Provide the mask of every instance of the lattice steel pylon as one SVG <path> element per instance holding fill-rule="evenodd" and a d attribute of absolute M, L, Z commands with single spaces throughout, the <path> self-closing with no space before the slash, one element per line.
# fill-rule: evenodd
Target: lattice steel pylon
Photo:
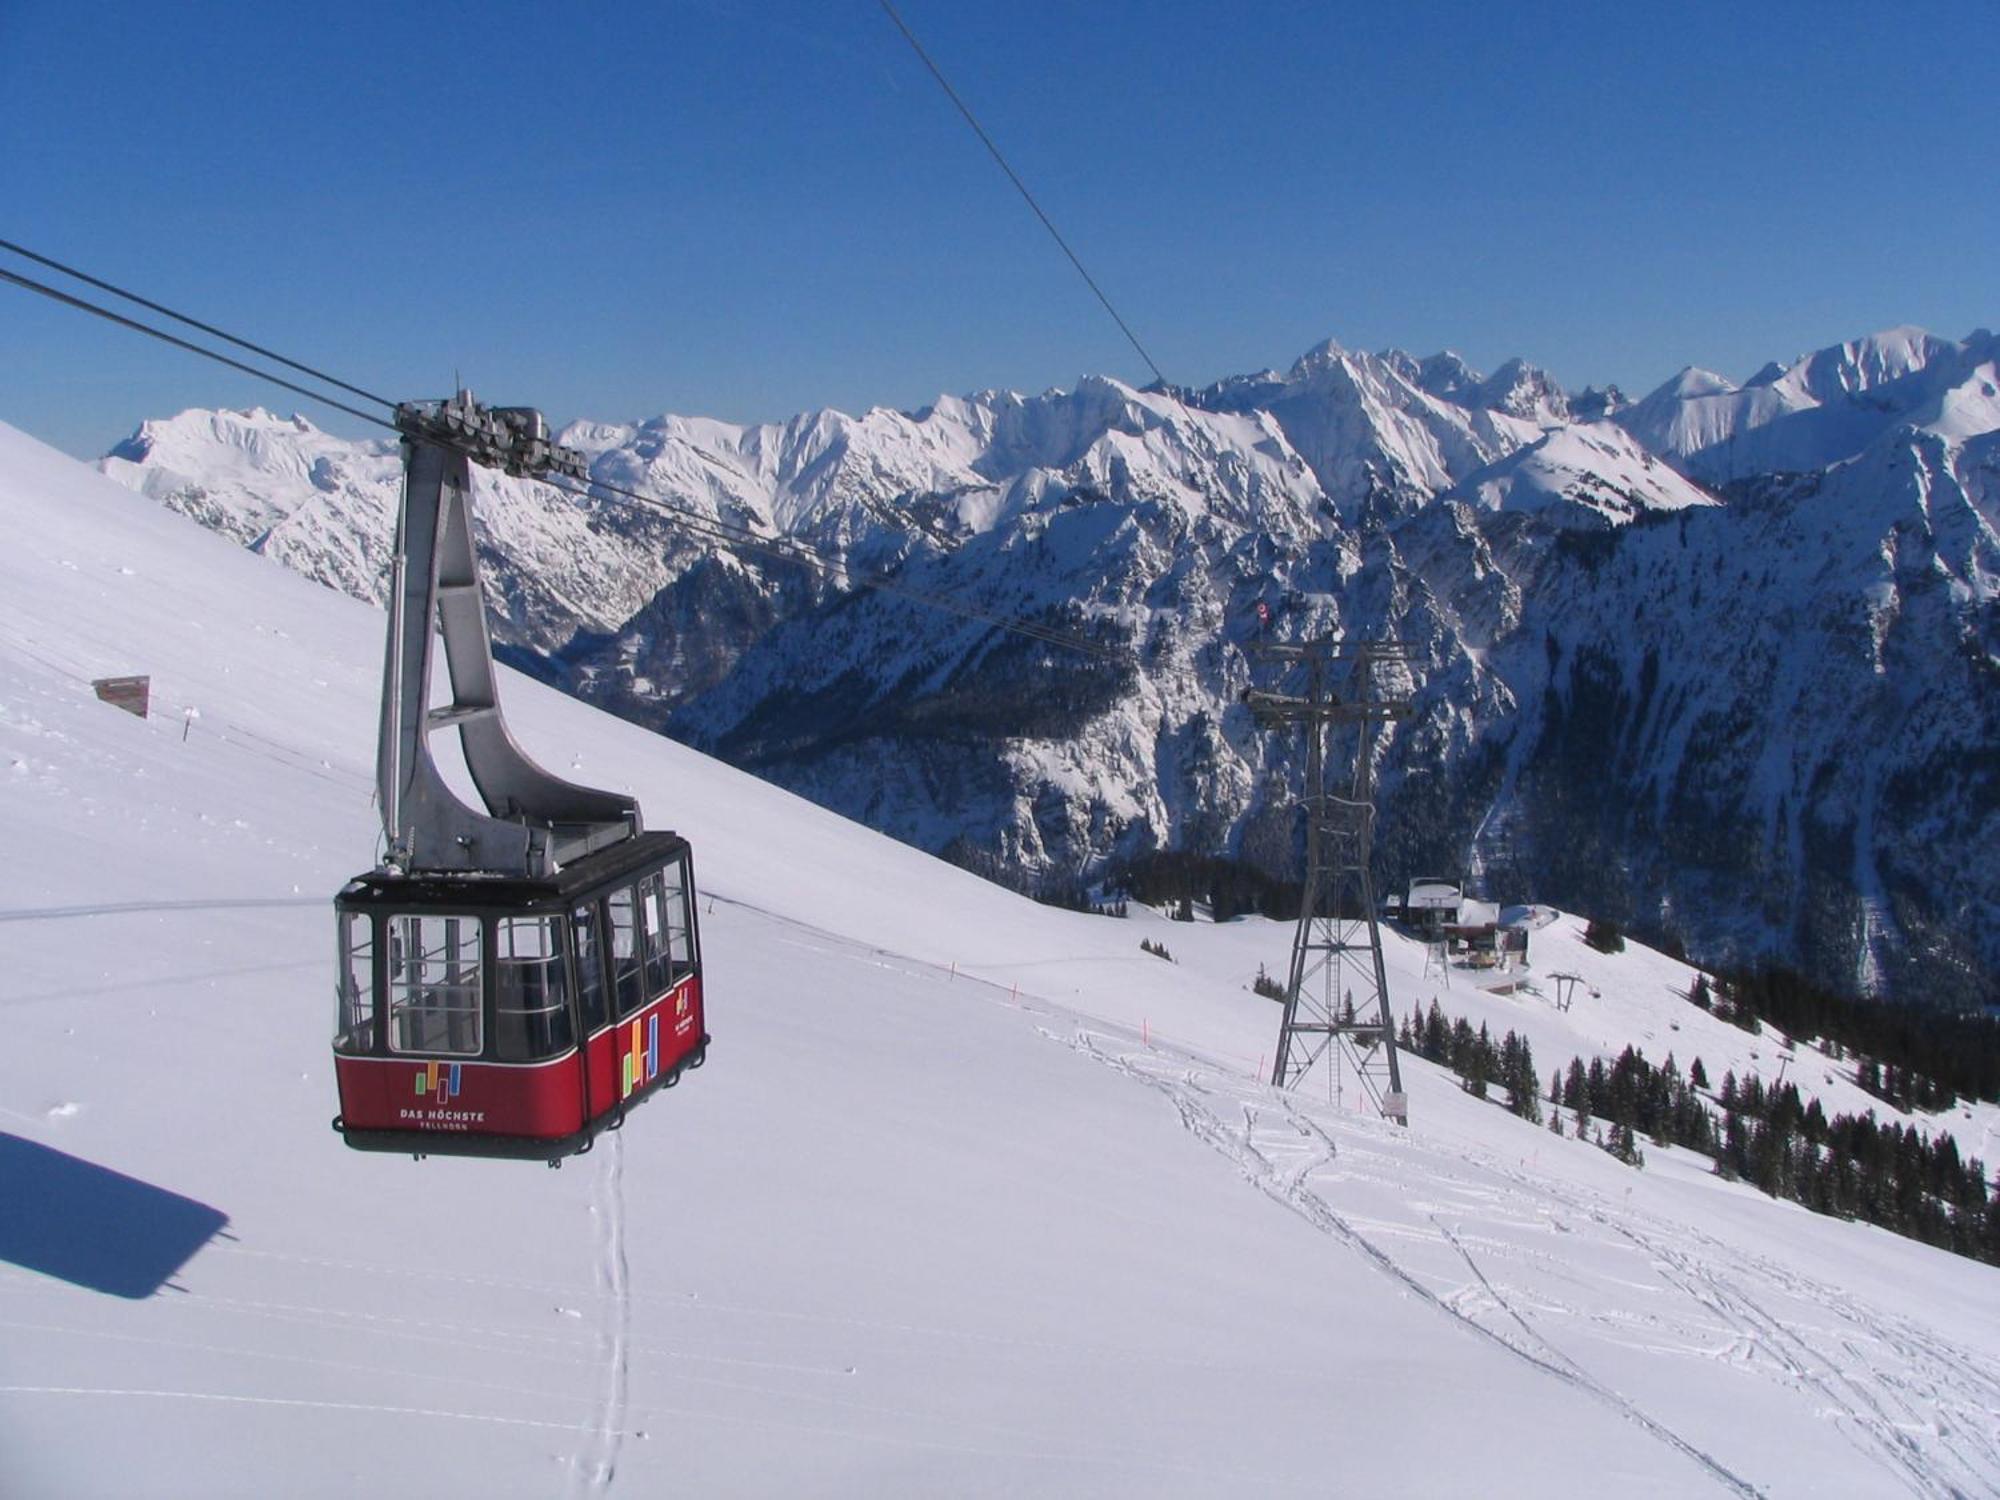
<path fill-rule="evenodd" d="M 1440 927 L 1427 932 L 1425 936 L 1425 964 L 1422 977 L 1427 980 L 1437 976 L 1446 988 L 1451 987 L 1449 940 Z"/>
<path fill-rule="evenodd" d="M 1406 671 L 1407 656 L 1398 644 L 1370 642 L 1344 647 L 1328 638 L 1306 644 L 1253 646 L 1254 656 L 1302 665 L 1308 678 L 1305 697 L 1250 690 L 1243 699 L 1259 723 L 1268 729 L 1303 727 L 1307 750 L 1304 808 L 1307 815 L 1306 872 L 1271 1083 L 1295 1088 L 1322 1062 L 1329 1068 L 1329 1089 L 1338 1088 L 1343 1064 L 1350 1068 L 1368 1099 L 1384 1118 L 1407 1124 L 1407 1098 L 1401 1083 L 1370 864 L 1374 821 L 1372 755 L 1376 726 L 1409 716 L 1409 700 L 1384 694 L 1380 680 L 1384 667 Z M 1336 726 L 1357 726 L 1355 757 L 1344 795 L 1327 790 L 1328 740 Z M 1341 667 L 1349 670 L 1340 696 L 1333 680 Z"/>

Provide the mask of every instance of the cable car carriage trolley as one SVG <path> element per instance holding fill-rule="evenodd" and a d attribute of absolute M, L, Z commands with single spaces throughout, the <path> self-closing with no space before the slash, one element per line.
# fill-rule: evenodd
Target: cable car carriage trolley
<path fill-rule="evenodd" d="M 704 1062 L 707 1046 L 691 849 L 676 833 L 644 830 L 636 800 L 571 784 L 535 765 L 514 742 L 501 715 L 470 513 L 470 463 L 477 462 L 518 476 L 587 478 L 581 453 L 552 444 L 539 411 L 481 406 L 463 391 L 451 401 L 399 406 L 406 474 L 394 556 L 377 774 L 387 851 L 379 867 L 350 881 L 337 897 L 339 1017 L 333 1045 L 341 1111 L 332 1123 L 351 1147 L 367 1150 L 559 1160 L 589 1147 L 600 1129 L 618 1127 L 632 1106 Z M 484 813 L 467 806 L 449 787 L 432 759 L 430 735 L 454 730 Z M 451 703 L 429 705 L 434 644 L 443 641 Z"/>

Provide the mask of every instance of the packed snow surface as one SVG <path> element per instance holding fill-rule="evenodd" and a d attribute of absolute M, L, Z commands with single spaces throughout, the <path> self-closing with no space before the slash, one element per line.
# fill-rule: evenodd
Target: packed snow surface
<path fill-rule="evenodd" d="M 1410 1059 L 1411 1127 L 1387 1126 L 1321 1081 L 1288 1095 L 1260 1083 L 1277 1017 L 1249 980 L 1285 959 L 1287 927 L 1090 918 L 1034 906 L 758 782 L 513 676 L 504 685 L 518 737 L 559 773 L 628 790 L 695 842 L 713 1049 L 709 1064 L 564 1169 L 349 1153 L 331 1132 L 331 893 L 375 853 L 370 796 L 380 619 L 0 427 L 0 807 L 13 854 L 0 878 L 0 1014 L 0 1491 L 10 1495 L 1575 1493 L 1836 1495 L 2000 1493 L 2000 1278 L 1993 1269 L 1721 1183 L 1699 1158 L 1650 1145 L 1644 1171 L 1515 1119 Z M 1862 1107 L 1847 1064 L 1727 1027 L 1684 1001 L 1693 971 L 1644 949 L 1607 957 L 1581 946 L 1581 920 L 1557 915 L 1533 932 L 1534 990 L 1423 980 L 1422 951 L 1393 939 L 1388 964 L 1399 1013 L 1425 1001 L 1531 1038 L 1540 1070 L 1621 1047 L 1799 1083 L 1834 1109 Z M 153 715 L 142 721 L 95 700 L 90 678 L 149 673 Z M 1970 1107 L 1938 1123 L 1990 1161 L 1995 1111 Z M 1543 994 L 1558 969 L 1585 977 L 1568 1013 Z"/>

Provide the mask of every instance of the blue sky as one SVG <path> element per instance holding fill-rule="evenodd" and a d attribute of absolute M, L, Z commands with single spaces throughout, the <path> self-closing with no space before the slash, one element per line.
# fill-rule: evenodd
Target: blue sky
<path fill-rule="evenodd" d="M 483 395 L 571 416 L 631 419 L 667 410 L 759 421 L 814 407 L 919 406 L 941 391 L 1067 385 L 1086 372 L 1150 376 L 871 0 L 317 7 L 0 0 L 0 233 L 392 395 L 442 395 L 456 372 Z M 1172 379 L 1193 384 L 1278 364 L 1330 336 L 1353 348 L 1457 349 L 1482 369 L 1520 353 L 1573 387 L 1614 380 L 1637 394 L 1693 362 L 1740 378 L 1769 360 L 1905 321 L 1954 337 L 2000 319 L 2000 120 L 1991 95 L 2000 5 L 1962 3 L 1623 6 L 1297 3 L 899 3 L 902 10 Z M 195 405 L 297 404 L 255 383 L 0 287 L 0 419 L 91 457 L 147 418 Z"/>

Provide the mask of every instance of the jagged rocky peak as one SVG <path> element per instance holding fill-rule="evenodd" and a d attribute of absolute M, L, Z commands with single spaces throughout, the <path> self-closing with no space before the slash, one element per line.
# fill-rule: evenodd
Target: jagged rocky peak
<path fill-rule="evenodd" d="M 1547 427 L 1560 425 L 1570 420 L 1571 414 L 1567 394 L 1547 372 L 1517 357 L 1509 360 L 1478 387 L 1476 404 L 1483 409 L 1505 413 Z"/>
<path fill-rule="evenodd" d="M 1294 363 L 1284 380 L 1287 394 L 1331 395 L 1337 401 L 1345 393 L 1358 390 L 1389 397 L 1392 405 L 1404 405 L 1409 393 L 1421 392 L 1453 405 L 1477 410 L 1483 377 L 1454 352 L 1447 350 L 1420 360 L 1405 351 L 1392 348 L 1373 355 L 1347 349 L 1331 337 L 1305 352 Z"/>
<path fill-rule="evenodd" d="M 1420 360 L 1402 350 L 1390 349 L 1378 356 L 1379 361 L 1421 392 L 1470 411 L 1493 411 L 1547 427 L 1571 420 L 1570 398 L 1548 372 L 1517 357 L 1508 359 L 1490 376 L 1484 375 L 1453 350 L 1446 349 Z"/>
<path fill-rule="evenodd" d="M 1342 390 L 1374 382 L 1393 371 L 1393 367 L 1382 358 L 1347 350 L 1335 339 L 1330 337 L 1300 355 L 1286 374 L 1284 384 L 1286 393 L 1296 395 L 1305 393 L 1338 395 Z"/>
<path fill-rule="evenodd" d="M 1425 358 L 1418 366 L 1418 384 L 1428 392 L 1455 400 L 1476 392 L 1485 378 L 1455 351 L 1447 349 Z"/>
<path fill-rule="evenodd" d="M 1601 389 L 1590 385 L 1568 399 L 1572 419 L 1579 422 L 1592 422 L 1604 419 L 1625 408 L 1630 403 L 1621 388 L 1612 383 Z"/>
<path fill-rule="evenodd" d="M 1470 406 L 1475 405 L 1478 392 L 1485 377 L 1470 365 L 1455 351 L 1447 349 L 1421 359 L 1399 349 L 1389 349 L 1380 354 L 1381 360 L 1417 389 L 1455 404 Z"/>

